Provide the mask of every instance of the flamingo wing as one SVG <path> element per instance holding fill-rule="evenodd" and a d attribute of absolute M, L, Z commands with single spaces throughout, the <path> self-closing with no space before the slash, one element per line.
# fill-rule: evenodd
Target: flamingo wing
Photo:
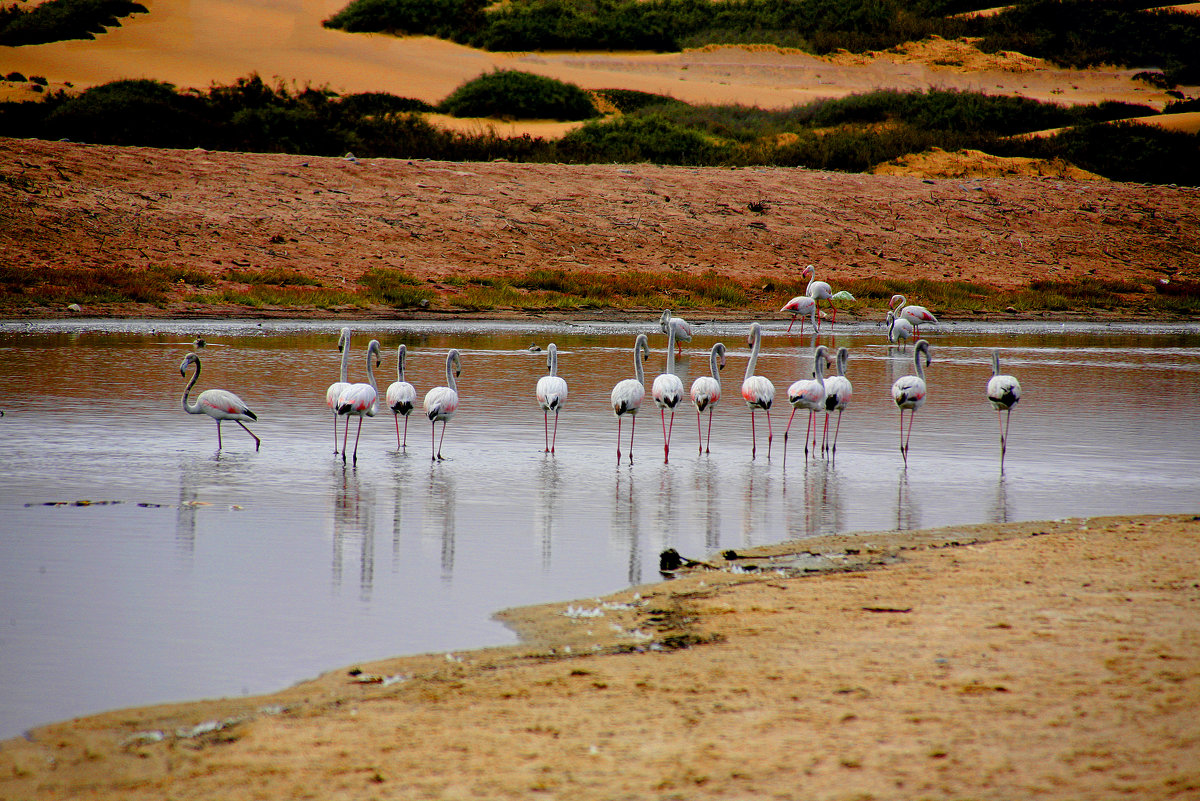
<path fill-rule="evenodd" d="M 1009 409 L 1019 401 L 1021 396 L 1021 386 L 1015 377 L 1008 375 L 998 375 L 991 378 L 987 386 L 987 397 L 996 409 Z"/>
<path fill-rule="evenodd" d="M 668 373 L 657 376 L 652 385 L 652 396 L 656 404 L 661 408 L 667 408 L 674 409 L 684 395 L 684 388 L 681 380 L 674 374 Z"/>
<path fill-rule="evenodd" d="M 428 391 L 423 400 L 423 406 L 426 414 L 431 421 L 448 420 L 454 415 L 457 410 L 459 403 L 458 392 L 448 387 L 436 387 Z"/>
<path fill-rule="evenodd" d="M 327 390 L 326 397 L 327 406 L 336 412 L 337 403 L 342 393 L 352 385 L 347 382 L 339 382 L 332 383 Z"/>
<path fill-rule="evenodd" d="M 340 396 L 337 403 L 337 410 L 340 415 L 359 415 L 374 416 L 376 404 L 378 397 L 377 390 L 369 384 L 359 383 L 350 385 Z"/>
<path fill-rule="evenodd" d="M 415 388 L 408 382 L 397 381 L 389 385 L 385 397 L 387 405 L 395 414 L 408 415 L 414 407 L 416 396 Z"/>
<path fill-rule="evenodd" d="M 721 395 L 720 383 L 710 376 L 700 376 L 695 379 L 690 390 L 690 396 L 698 411 L 702 412 L 707 408 L 714 406 L 719 402 Z"/>
<path fill-rule="evenodd" d="M 923 404 L 926 394 L 926 382 L 916 376 L 903 376 L 892 385 L 892 396 L 897 406 L 903 409 L 914 409 Z"/>
<path fill-rule="evenodd" d="M 644 397 L 645 392 L 643 384 L 635 379 L 624 379 L 617 384 L 612 391 L 610 398 L 611 404 L 615 415 L 620 416 L 627 413 L 636 414 Z"/>
<path fill-rule="evenodd" d="M 212 389 L 202 392 L 197 398 L 197 403 L 203 413 L 215 419 L 242 419 L 257 420 L 255 413 L 234 393 L 219 389 Z"/>
<path fill-rule="evenodd" d="M 536 387 L 536 396 L 539 404 L 545 411 L 555 411 L 560 410 L 568 395 L 568 388 L 565 380 L 557 376 L 543 376 L 538 381 Z"/>
<path fill-rule="evenodd" d="M 851 401 L 853 389 L 850 381 L 841 375 L 826 379 L 826 395 L 825 408 L 829 411 L 844 409 Z"/>
<path fill-rule="evenodd" d="M 769 380 L 762 376 L 755 375 L 748 378 L 742 384 L 742 395 L 747 405 L 753 408 L 761 408 L 768 411 L 773 403 L 775 392 L 775 387 Z"/>

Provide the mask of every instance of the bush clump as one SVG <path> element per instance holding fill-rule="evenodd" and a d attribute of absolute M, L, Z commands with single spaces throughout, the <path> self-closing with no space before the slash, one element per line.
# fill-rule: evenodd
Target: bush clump
<path fill-rule="evenodd" d="M 497 70 L 462 84 L 437 107 L 440 111 L 458 117 L 489 117 L 519 119 L 550 119 L 572 121 L 588 119 L 598 115 L 589 95 L 577 86 L 550 78 L 516 70 Z"/>
<path fill-rule="evenodd" d="M 108 27 L 120 27 L 120 18 L 135 13 L 147 13 L 148 9 L 139 3 L 128 0 L 50 0 L 26 11 L 15 5 L 0 7 L 0 45 L 11 46 L 38 44 L 71 39 L 93 39 L 95 35 L 104 33 Z"/>

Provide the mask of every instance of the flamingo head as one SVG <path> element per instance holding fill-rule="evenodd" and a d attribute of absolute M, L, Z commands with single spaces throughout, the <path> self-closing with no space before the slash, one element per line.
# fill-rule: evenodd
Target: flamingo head
<path fill-rule="evenodd" d="M 194 363 L 199 366 L 200 362 L 198 356 L 193 353 L 188 353 L 184 359 L 180 366 L 180 375 L 186 375 L 186 372 L 189 366 Z"/>
<path fill-rule="evenodd" d="M 803 278 L 811 278 L 814 273 L 814 265 L 810 264 L 802 269 L 801 276 Z"/>
<path fill-rule="evenodd" d="M 898 294 L 892 296 L 889 302 L 889 308 L 894 309 L 898 306 L 904 306 L 907 302 L 905 296 Z"/>

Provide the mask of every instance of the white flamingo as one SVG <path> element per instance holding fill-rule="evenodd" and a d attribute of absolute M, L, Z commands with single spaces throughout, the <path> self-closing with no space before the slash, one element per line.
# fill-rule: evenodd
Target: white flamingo
<path fill-rule="evenodd" d="M 446 368 L 446 386 L 434 387 L 427 392 L 423 401 L 424 410 L 431 423 L 431 460 L 442 460 L 441 447 L 447 422 L 454 416 L 459 405 L 459 399 L 455 378 L 461 374 L 461 358 L 458 349 L 452 349 L 447 353 Z M 435 455 L 433 451 L 433 436 L 438 420 L 443 423 L 441 437 L 438 441 Z"/>
<path fill-rule="evenodd" d="M 919 337 L 919 325 L 924 324 L 938 324 L 938 319 L 924 307 L 915 305 L 908 305 L 905 295 L 896 294 L 889 300 L 889 307 L 895 311 L 897 318 L 906 320 L 913 326 L 915 336 Z"/>
<path fill-rule="evenodd" d="M 190 414 L 206 414 L 216 421 L 218 432 L 218 451 L 222 449 L 221 420 L 233 420 L 251 435 L 255 441 L 257 452 L 261 443 L 259 438 L 243 424 L 243 420 L 257 421 L 255 413 L 234 393 L 221 389 L 211 389 L 203 391 L 198 395 L 195 403 L 189 404 L 188 400 L 190 392 L 199 379 L 202 368 L 200 358 L 194 353 L 188 353 L 180 366 L 180 374 L 185 375 L 189 365 L 195 365 L 195 373 L 187 384 L 182 397 L 183 410 Z"/>
<path fill-rule="evenodd" d="M 801 274 L 802 279 L 806 277 L 810 279 L 806 289 L 806 295 L 814 300 L 818 305 L 821 300 L 829 301 L 829 306 L 831 310 L 831 323 L 836 324 L 836 308 L 832 305 L 833 293 L 831 287 L 827 282 L 814 280 L 814 266 L 810 264 L 804 268 Z"/>
<path fill-rule="evenodd" d="M 693 335 L 692 327 L 684 318 L 672 316 L 671 310 L 665 310 L 660 318 L 660 328 L 664 334 L 669 334 L 673 330 L 675 337 L 675 341 L 679 350 L 678 355 L 682 356 L 682 343 L 691 342 Z"/>
<path fill-rule="evenodd" d="M 906 319 L 897 317 L 894 311 L 889 310 L 886 321 L 889 343 L 894 344 L 898 342 L 902 343 L 902 350 L 906 349 L 906 342 L 913 337 L 913 325 Z"/>
<path fill-rule="evenodd" d="M 408 416 L 414 408 L 416 396 L 416 391 L 412 384 L 405 380 L 406 345 L 400 344 L 398 348 L 397 380 L 389 385 L 385 395 L 386 404 L 393 414 L 396 424 L 398 449 L 406 446 Z M 400 434 L 399 423 L 400 415 L 405 418 L 403 441 Z"/>
<path fill-rule="evenodd" d="M 539 404 L 544 412 L 544 425 L 546 437 L 546 443 L 545 452 L 554 453 L 556 437 L 558 416 L 568 396 L 568 389 L 567 382 L 557 375 L 557 346 L 551 342 L 548 347 L 547 361 L 548 375 L 540 377 L 536 385 L 536 396 Z M 550 437 L 548 422 L 548 411 L 555 411 L 554 439 Z"/>
<path fill-rule="evenodd" d="M 790 427 L 796 411 L 800 409 L 808 409 L 809 415 L 805 438 L 805 454 L 807 458 L 809 452 L 808 433 L 811 428 L 813 436 L 813 450 L 816 451 L 816 428 L 815 417 L 816 413 L 825 409 L 826 390 L 824 372 L 828 359 L 828 352 L 826 346 L 818 346 L 813 353 L 814 369 L 814 378 L 798 380 L 790 385 L 787 392 L 789 401 L 793 407 L 784 436 L 784 458 L 786 463 L 787 444 Z"/>
<path fill-rule="evenodd" d="M 349 416 L 359 416 L 359 421 L 353 458 L 355 464 L 357 459 L 357 448 L 361 434 L 361 429 L 364 417 L 372 417 L 376 415 L 378 395 L 374 374 L 374 368 L 380 365 L 380 343 L 372 338 L 367 347 L 367 365 L 368 383 L 353 383 L 342 391 L 337 402 L 337 413 L 346 417 L 342 449 L 343 462 L 346 462 L 346 449 L 348 434 Z"/>
<path fill-rule="evenodd" d="M 711 443 L 712 410 L 721 399 L 721 385 L 719 371 L 724 369 L 726 348 L 722 343 L 715 343 L 710 352 L 710 376 L 700 376 L 695 379 L 690 390 L 690 396 L 697 412 L 698 435 L 700 435 L 700 453 L 709 453 L 708 448 L 701 433 L 700 417 L 706 409 L 709 413 L 708 436 L 708 444 Z"/>
<path fill-rule="evenodd" d="M 826 395 L 826 400 L 825 404 L 826 414 L 824 433 L 822 441 L 822 449 L 825 450 L 825 442 L 827 438 L 830 411 L 838 411 L 838 416 L 832 448 L 832 452 L 836 456 L 836 445 L 842 413 L 852 400 L 853 386 L 845 374 L 849 355 L 847 347 L 840 347 L 836 355 L 836 375 L 827 379 L 825 383 Z"/>
<path fill-rule="evenodd" d="M 1008 433 L 1008 426 L 1011 416 L 1011 410 L 1021 398 L 1021 389 L 1019 381 L 1013 376 L 1000 373 L 999 351 L 992 350 L 992 376 L 987 385 L 986 393 L 989 400 L 998 413 L 998 421 L 1001 411 L 1007 415 L 1000 428 L 1001 458 L 1002 467 L 1005 453 Z"/>
<path fill-rule="evenodd" d="M 801 335 L 803 335 L 804 327 L 804 316 L 809 315 L 815 330 L 819 330 L 819 325 L 816 300 L 806 295 L 793 297 L 780 311 L 790 313 L 792 318 L 786 333 L 790 332 L 798 316 L 801 322 Z"/>
<path fill-rule="evenodd" d="M 769 411 L 774 399 L 775 389 L 769 379 L 754 374 L 760 349 L 762 332 L 760 323 L 752 323 L 747 343 L 752 348 L 741 389 L 741 393 L 751 412 L 752 430 L 752 460 L 756 455 L 756 438 L 754 414 L 757 408 L 765 411 L 768 424 L 768 458 L 769 460 L 773 435 L 770 422 Z"/>
<path fill-rule="evenodd" d="M 326 395 L 326 402 L 333 416 L 334 428 L 334 441 L 335 445 L 334 454 L 338 454 L 338 446 L 336 434 L 336 428 L 338 417 L 337 402 L 342 392 L 350 386 L 348 379 L 348 364 L 351 336 L 351 332 L 348 327 L 344 327 L 340 330 L 337 348 L 341 353 L 340 375 L 339 380 L 328 387 Z"/>
<path fill-rule="evenodd" d="M 915 344 L 913 357 L 916 374 L 903 376 L 895 381 L 892 387 L 892 397 L 900 411 L 900 448 L 906 468 L 907 464 L 908 441 L 911 436 L 911 430 L 916 410 L 922 406 L 926 399 L 927 387 L 924 375 L 924 367 L 928 366 L 931 360 L 929 343 L 922 338 Z M 905 409 L 910 410 L 909 437 L 905 438 L 903 422 Z M 925 358 L 925 365 L 920 364 L 922 354 Z"/>
<path fill-rule="evenodd" d="M 623 379 L 615 385 L 611 393 L 610 400 L 613 411 L 618 420 L 617 458 L 619 464 L 621 457 L 620 445 L 621 439 L 621 418 L 626 414 L 631 415 L 631 435 L 629 449 L 629 456 L 631 465 L 633 460 L 633 444 L 636 416 L 645 393 L 644 384 L 644 373 L 642 362 L 648 358 L 649 352 L 648 339 L 645 334 L 641 334 L 636 338 L 634 349 L 636 379 Z"/>
<path fill-rule="evenodd" d="M 660 410 L 660 416 L 662 420 L 664 441 L 664 463 L 669 462 L 669 446 L 675 408 L 684 396 L 685 390 L 682 381 L 675 373 L 675 350 L 676 326 L 670 325 L 668 332 L 668 343 L 665 372 L 654 379 L 651 390 L 653 400 Z M 667 409 L 671 409 L 671 426 L 668 430 L 665 415 Z"/>

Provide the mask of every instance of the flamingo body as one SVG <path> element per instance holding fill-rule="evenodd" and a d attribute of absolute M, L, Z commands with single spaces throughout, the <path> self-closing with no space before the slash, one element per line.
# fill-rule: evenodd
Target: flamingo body
<path fill-rule="evenodd" d="M 693 332 L 692 327 L 684 318 L 672 316 L 671 310 L 665 310 L 660 318 L 660 327 L 663 333 L 669 335 L 674 332 L 674 339 L 681 355 L 682 343 L 689 342 L 693 339 Z"/>
<path fill-rule="evenodd" d="M 222 447 L 222 440 L 220 423 L 224 420 L 233 420 L 255 439 L 257 452 L 261 444 L 260 439 L 244 425 L 243 420 L 257 421 L 257 415 L 235 393 L 221 389 L 211 389 L 201 392 L 194 403 L 188 404 L 189 393 L 200 377 L 202 366 L 199 357 L 194 353 L 189 353 L 180 365 L 180 375 L 186 375 L 187 369 L 194 364 L 195 372 L 185 388 L 182 399 L 183 410 L 190 414 L 205 414 L 216 421 L 218 432 L 218 452 Z"/>
<path fill-rule="evenodd" d="M 903 376 L 895 381 L 891 390 L 893 399 L 900 411 L 901 429 L 901 450 L 906 466 L 908 446 L 915 411 L 923 405 L 926 399 L 927 387 L 924 375 L 924 367 L 931 362 L 929 343 L 923 339 L 918 341 L 914 347 L 914 366 L 918 375 Z M 909 433 L 907 439 L 904 435 L 903 422 L 905 409 L 910 412 Z M 923 354 L 925 358 L 925 364 L 920 363 Z"/>
<path fill-rule="evenodd" d="M 350 387 L 348 380 L 348 363 L 351 335 L 349 327 L 344 327 L 339 331 L 338 349 L 341 354 L 340 373 L 339 380 L 328 387 L 326 395 L 326 403 L 333 415 L 334 429 L 335 455 L 338 451 L 336 432 L 338 414 L 337 409 L 337 403 L 343 391 Z"/>
<path fill-rule="evenodd" d="M 1021 387 L 1019 381 L 1013 376 L 1000 373 L 999 353 L 993 349 L 992 356 L 992 362 L 993 372 L 986 389 L 987 398 L 999 414 L 1003 412 L 1007 415 L 1000 429 L 1001 453 L 1001 463 L 1002 467 L 1007 444 L 1008 426 L 1011 416 L 1011 410 L 1021 398 Z"/>
<path fill-rule="evenodd" d="M 806 295 L 795 296 L 783 306 L 780 311 L 790 313 L 792 317 L 787 330 L 789 334 L 797 318 L 800 318 L 802 335 L 804 330 L 804 317 L 809 316 L 815 329 L 820 329 L 817 314 L 817 300 Z"/>
<path fill-rule="evenodd" d="M 368 382 L 350 384 L 339 396 L 336 409 L 338 414 L 346 418 L 342 449 L 343 463 L 346 459 L 346 446 L 348 435 L 349 418 L 356 415 L 359 419 L 359 424 L 353 458 L 356 463 L 357 447 L 361 434 L 363 418 L 376 416 L 378 393 L 374 376 L 374 368 L 379 365 L 380 342 L 374 339 L 369 342 L 367 352 L 367 364 Z"/>
<path fill-rule="evenodd" d="M 660 416 L 663 421 L 664 445 L 664 463 L 669 460 L 670 432 L 673 428 L 674 409 L 684 397 L 685 389 L 681 380 L 675 373 L 675 354 L 676 330 L 674 326 L 669 326 L 666 365 L 666 372 L 657 376 L 652 384 L 651 392 L 653 400 L 660 410 Z M 668 408 L 671 412 L 671 430 L 666 427 L 665 413 Z"/>
<path fill-rule="evenodd" d="M 889 342 L 893 344 L 898 343 L 903 343 L 902 347 L 906 346 L 907 341 L 913 337 L 913 324 L 908 320 L 904 318 L 898 318 L 894 311 L 889 311 L 887 316 L 888 336 Z"/>
<path fill-rule="evenodd" d="M 897 317 L 905 320 L 913 326 L 915 334 L 919 336 L 919 325 L 924 324 L 938 324 L 936 317 L 923 306 L 909 305 L 905 296 L 898 294 L 892 297 L 888 307 L 894 309 Z"/>
<path fill-rule="evenodd" d="M 456 377 L 461 374 L 461 357 L 458 349 L 452 349 L 447 353 L 446 370 L 446 386 L 434 387 L 427 392 L 423 400 L 424 411 L 431 423 L 431 460 L 442 460 L 441 443 L 444 438 L 446 424 L 455 414 L 459 405 L 459 398 L 456 385 Z M 439 439 L 435 455 L 432 445 L 433 432 L 439 420 L 443 423 L 441 441 Z"/>
<path fill-rule="evenodd" d="M 544 413 L 544 425 L 548 429 L 548 415 L 552 410 L 556 415 L 555 425 L 555 440 L 558 415 L 568 396 L 568 386 L 566 381 L 557 375 L 557 346 L 551 342 L 548 348 L 547 362 L 548 375 L 540 377 L 536 385 L 536 398 Z M 548 430 L 545 452 L 553 453 L 555 449 L 554 440 L 550 439 Z"/>
<path fill-rule="evenodd" d="M 690 389 L 690 398 L 697 411 L 698 435 L 700 431 L 700 416 L 706 409 L 709 413 L 709 432 L 708 439 L 710 444 L 711 436 L 712 411 L 719 402 L 721 397 L 721 385 L 719 371 L 724 368 L 726 348 L 722 343 L 715 343 L 710 352 L 710 376 L 697 376 Z M 709 452 L 701 437 L 700 453 Z"/>
<path fill-rule="evenodd" d="M 754 374 L 761 345 L 761 324 L 752 323 L 747 343 L 752 348 L 741 389 L 742 397 L 750 409 L 752 425 L 752 460 L 756 455 L 756 438 L 754 418 L 755 411 L 761 409 L 766 414 L 768 425 L 768 460 L 773 438 L 770 421 L 769 411 L 774 400 L 775 388 L 770 379 Z"/>
<path fill-rule="evenodd" d="M 405 380 L 406 345 L 400 344 L 398 348 L 397 381 L 390 384 L 386 390 L 385 401 L 388 408 L 392 411 L 396 423 L 398 448 L 406 446 L 407 420 L 415 405 L 416 391 L 412 384 Z M 405 417 L 404 437 L 401 441 L 399 427 L 399 420 L 401 416 Z"/>
<path fill-rule="evenodd" d="M 789 401 L 793 407 L 784 438 L 784 452 L 786 461 L 786 446 L 792 418 L 797 410 L 804 409 L 809 410 L 809 419 L 805 437 L 805 453 L 808 454 L 808 429 L 813 429 L 813 442 L 815 451 L 815 414 L 825 410 L 826 390 L 824 371 L 828 358 L 826 346 L 819 346 L 814 352 L 814 378 L 799 380 L 790 385 L 787 392 Z"/>
<path fill-rule="evenodd" d="M 838 419 L 832 449 L 836 455 L 837 434 L 840 430 L 840 422 L 842 413 L 852 400 L 853 386 L 845 374 L 849 353 L 847 349 L 843 347 L 838 349 L 836 359 L 837 374 L 827 379 L 825 383 L 826 394 L 825 409 L 826 413 L 825 432 L 823 439 L 823 448 L 827 434 L 829 415 L 832 411 L 838 411 Z"/>
<path fill-rule="evenodd" d="M 833 294 L 831 286 L 827 282 L 815 280 L 814 274 L 815 266 L 810 264 L 802 271 L 801 276 L 806 277 L 810 279 L 806 289 L 806 295 L 814 300 L 819 306 L 819 302 L 823 300 L 827 301 L 831 311 L 831 322 L 836 324 L 836 308 L 832 304 Z"/>
<path fill-rule="evenodd" d="M 610 395 L 610 403 L 618 422 L 617 459 L 619 463 L 621 456 L 620 445 L 621 437 L 621 418 L 627 414 L 632 416 L 629 455 L 631 464 L 633 459 L 632 452 L 636 415 L 645 396 L 643 363 L 648 357 L 648 339 L 645 334 L 640 334 L 635 341 L 634 351 L 636 379 L 624 379 L 615 385 Z"/>

